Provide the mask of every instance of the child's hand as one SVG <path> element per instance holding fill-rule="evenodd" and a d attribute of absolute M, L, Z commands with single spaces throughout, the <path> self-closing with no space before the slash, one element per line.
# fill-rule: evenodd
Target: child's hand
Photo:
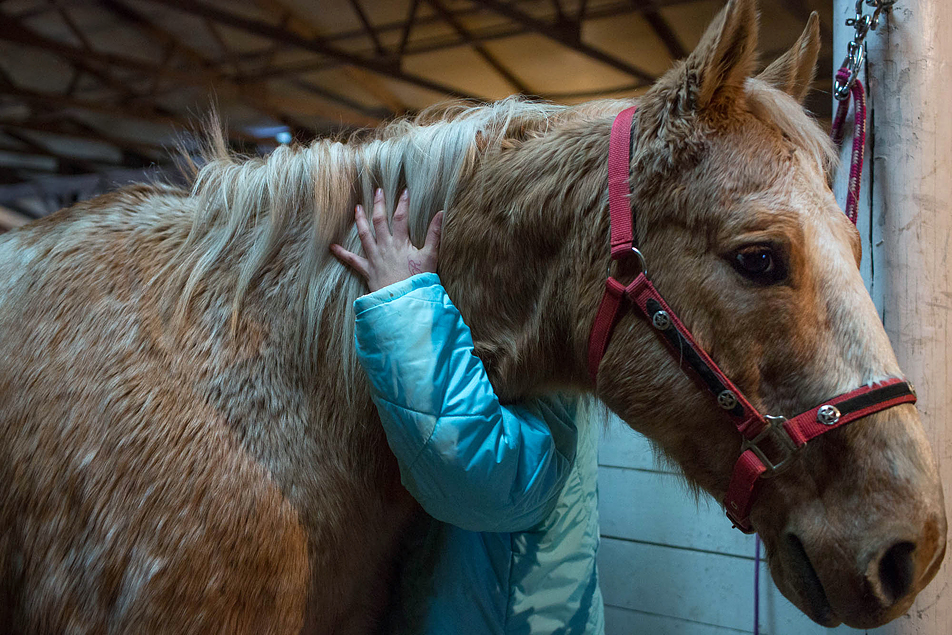
<path fill-rule="evenodd" d="M 374 233 L 370 228 L 362 207 L 357 205 L 355 215 L 357 230 L 366 258 L 357 255 L 336 244 L 329 246 L 333 255 L 364 277 L 371 292 L 400 281 L 419 273 L 436 271 L 439 243 L 443 212 L 438 212 L 430 223 L 423 248 L 418 249 L 410 242 L 408 232 L 408 192 L 403 190 L 392 219 L 393 229 L 392 236 L 388 225 L 384 197 L 381 189 L 376 190 L 372 218 Z"/>

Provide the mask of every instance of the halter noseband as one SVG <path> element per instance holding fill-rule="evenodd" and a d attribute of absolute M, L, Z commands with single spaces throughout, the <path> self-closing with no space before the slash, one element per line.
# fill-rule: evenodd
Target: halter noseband
<path fill-rule="evenodd" d="M 894 378 L 842 394 L 790 419 L 761 414 L 699 345 L 647 277 L 645 259 L 635 245 L 629 181 L 632 119 L 635 111 L 634 107 L 621 111 L 612 125 L 609 152 L 609 201 L 611 232 L 611 258 L 619 263 L 637 259 L 640 274 L 627 286 L 609 275 L 589 340 L 589 372 L 594 382 L 614 328 L 626 308 L 636 310 L 649 322 L 679 361 L 686 361 L 703 385 L 708 389 L 743 437 L 741 453 L 734 467 L 724 503 L 728 518 L 744 533 L 753 533 L 749 517 L 760 478 L 772 476 L 789 465 L 798 450 L 813 438 L 866 416 L 903 403 L 915 403 L 916 395 L 911 385 L 903 379 Z"/>

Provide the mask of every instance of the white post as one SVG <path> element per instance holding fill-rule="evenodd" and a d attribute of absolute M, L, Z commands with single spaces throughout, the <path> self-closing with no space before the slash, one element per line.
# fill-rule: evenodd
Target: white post
<path fill-rule="evenodd" d="M 917 387 L 921 417 L 937 458 L 944 487 L 947 512 L 952 511 L 952 306 L 952 128 L 952 15 L 947 0 L 898 0 L 892 11 L 867 38 L 870 151 L 867 155 L 867 174 L 871 175 L 872 187 L 867 186 L 869 204 L 860 206 L 860 214 L 866 216 L 864 228 L 864 273 L 904 372 Z M 951 635 L 952 627 L 952 558 L 947 557 L 942 569 L 905 616 L 873 632 L 892 635 Z M 853 30 L 842 23 L 855 14 L 856 0 L 834 0 L 835 61 L 841 60 Z"/>

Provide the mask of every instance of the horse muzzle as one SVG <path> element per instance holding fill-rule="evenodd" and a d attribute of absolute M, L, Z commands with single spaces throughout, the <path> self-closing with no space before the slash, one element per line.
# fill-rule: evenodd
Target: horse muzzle
<path fill-rule="evenodd" d="M 887 522 L 866 518 L 851 526 L 846 518 L 836 518 L 833 523 L 817 518 L 814 522 L 802 521 L 811 514 L 798 515 L 774 545 L 777 551 L 770 561 L 774 577 L 784 594 L 816 622 L 832 628 L 842 622 L 854 628 L 874 628 L 895 619 L 907 611 L 920 591 L 935 577 L 944 558 L 946 547 L 947 522 L 943 509 L 939 509 L 926 514 L 916 513 L 894 516 Z"/>

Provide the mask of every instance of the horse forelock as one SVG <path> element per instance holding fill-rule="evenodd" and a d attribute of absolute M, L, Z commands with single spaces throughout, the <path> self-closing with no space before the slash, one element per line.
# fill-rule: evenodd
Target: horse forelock
<path fill-rule="evenodd" d="M 784 92 L 775 88 L 756 78 L 749 78 L 746 85 L 746 105 L 753 114 L 766 123 L 776 128 L 796 146 L 807 154 L 823 174 L 830 174 L 836 168 L 838 161 L 837 151 L 829 135 L 820 127 L 815 119 L 794 99 Z"/>

